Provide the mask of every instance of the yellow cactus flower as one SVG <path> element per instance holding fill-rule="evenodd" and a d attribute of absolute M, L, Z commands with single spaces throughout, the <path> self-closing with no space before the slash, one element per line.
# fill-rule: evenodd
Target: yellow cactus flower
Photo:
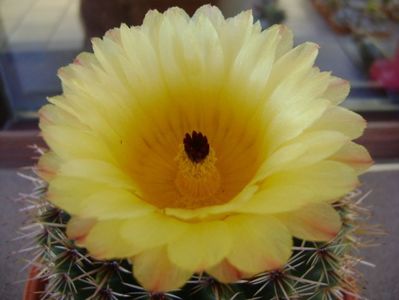
<path fill-rule="evenodd" d="M 284 26 L 273 26 L 263 32 L 258 22 L 254 23 L 250 10 L 227 20 L 216 7 L 202 6 L 191 18 L 180 8 L 172 8 L 163 13 L 149 11 L 140 27 L 121 26 L 108 32 L 103 39 L 92 39 L 94 53 L 81 53 L 72 64 L 59 70 L 64 94 L 49 99 L 49 103 L 40 110 L 40 125 L 42 134 L 50 149 L 39 161 L 38 170 L 49 185 L 47 198 L 72 216 L 67 229 L 68 235 L 98 259 L 128 258 L 132 261 L 134 275 L 145 288 L 153 292 L 173 290 L 183 285 L 193 273 L 207 272 L 222 282 L 231 282 L 283 266 L 292 254 L 292 236 L 311 241 L 324 241 L 333 239 L 340 229 L 341 220 L 331 204 L 358 185 L 358 175 L 372 163 L 368 151 L 351 141 L 361 135 L 366 123 L 360 116 L 338 105 L 349 93 L 349 83 L 313 66 L 319 47 L 311 42 L 294 47 L 292 33 Z"/>

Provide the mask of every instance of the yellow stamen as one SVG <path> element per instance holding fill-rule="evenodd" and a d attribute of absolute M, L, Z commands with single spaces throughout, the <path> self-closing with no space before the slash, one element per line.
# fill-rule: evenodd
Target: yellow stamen
<path fill-rule="evenodd" d="M 181 145 L 181 149 L 178 154 L 176 160 L 178 163 L 178 172 L 175 181 L 176 186 L 184 201 L 185 206 L 192 208 L 202 207 L 207 205 L 211 205 L 215 203 L 215 199 L 212 197 L 219 191 L 220 185 L 220 175 L 216 167 L 216 157 L 213 149 L 211 148 L 206 158 L 200 162 L 191 161 L 184 149 L 184 145 Z"/>

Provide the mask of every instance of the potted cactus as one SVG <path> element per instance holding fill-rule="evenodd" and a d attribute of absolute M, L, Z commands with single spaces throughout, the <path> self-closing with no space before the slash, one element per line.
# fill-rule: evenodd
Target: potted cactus
<path fill-rule="evenodd" d="M 94 53 L 81 53 L 71 65 L 59 70 L 64 95 L 54 97 L 39 111 L 41 133 L 50 149 L 42 152 L 35 170 L 41 179 L 35 177 L 36 188 L 29 201 L 35 221 L 34 244 L 32 283 L 43 288 L 39 299 L 350 299 L 357 296 L 357 281 L 353 268 L 358 260 L 351 252 L 362 243 L 357 236 L 364 218 L 358 197 L 353 191 L 359 184 L 358 175 L 367 170 L 372 161 L 366 149 L 351 141 L 361 135 L 366 124 L 360 116 L 338 105 L 349 93 L 349 83 L 313 66 L 319 47 L 311 42 L 293 48 L 293 36 L 288 28 L 276 24 L 263 32 L 249 10 L 227 20 L 216 7 L 202 6 L 191 18 L 179 8 L 172 8 L 163 13 L 149 11 L 141 27 L 122 26 L 108 32 L 103 39 L 92 39 Z"/>

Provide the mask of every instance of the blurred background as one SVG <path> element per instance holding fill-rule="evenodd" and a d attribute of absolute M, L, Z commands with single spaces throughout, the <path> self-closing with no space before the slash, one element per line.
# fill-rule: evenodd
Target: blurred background
<path fill-rule="evenodd" d="M 209 3 L 219 6 L 226 16 L 232 16 L 244 9 L 253 9 L 255 17 L 265 28 L 275 23 L 285 23 L 295 31 L 296 44 L 307 40 L 320 44 L 321 49 L 317 64 L 323 70 L 330 70 L 336 75 L 351 81 L 352 89 L 349 98 L 344 105 L 362 114 L 370 123 L 369 129 L 361 140 L 371 151 L 375 159 L 391 159 L 399 157 L 399 0 L 233 0 L 48 0 L 0 0 L 0 138 L 5 135 L 26 136 L 29 131 L 37 129 L 37 109 L 46 102 L 46 97 L 61 93 L 60 82 L 56 75 L 58 68 L 71 62 L 78 53 L 84 50 L 90 50 L 90 37 L 101 37 L 108 29 L 118 26 L 122 22 L 132 25 L 141 24 L 143 18 L 148 9 L 157 9 L 162 11 L 171 6 L 180 6 L 191 14 L 201 5 Z M 29 159 L 25 153 L 10 151 L 4 164 L 16 165 L 27 163 Z M 3 144 L 0 151 L 5 151 Z"/>
<path fill-rule="evenodd" d="M 363 252 L 366 258 L 377 264 L 376 270 L 366 270 L 365 282 L 367 298 L 382 300 L 399 299 L 399 266 L 397 260 L 399 245 L 399 184 L 399 0 L 0 0 L 0 181 L 1 201 L 0 246 L 0 299 L 20 299 L 22 283 L 14 284 L 26 276 L 15 271 L 15 267 L 24 265 L 16 258 L 9 255 L 20 246 L 10 242 L 23 218 L 17 211 L 16 204 L 12 201 L 18 193 L 30 191 L 31 187 L 24 178 L 16 178 L 18 168 L 34 164 L 33 150 L 27 146 L 34 144 L 43 145 L 38 133 L 37 111 L 46 101 L 46 97 L 61 94 L 61 86 L 56 74 L 58 68 L 70 63 L 79 52 L 90 49 L 90 37 L 101 37 L 108 29 L 118 26 L 123 22 L 132 25 L 139 25 L 148 9 L 157 9 L 162 11 L 171 6 L 180 6 L 191 14 L 201 5 L 210 3 L 219 7 L 228 18 L 245 9 L 253 9 L 254 16 L 265 28 L 275 23 L 284 23 L 294 30 L 296 44 L 309 40 L 317 43 L 322 47 L 317 63 L 321 70 L 331 70 L 335 75 L 351 81 L 352 91 L 344 105 L 361 114 L 369 123 L 364 136 L 358 142 L 366 146 L 377 163 L 362 179 L 365 190 L 374 190 L 369 201 L 375 207 L 373 221 L 381 224 L 392 234 L 384 240 L 384 249 L 376 248 Z"/>

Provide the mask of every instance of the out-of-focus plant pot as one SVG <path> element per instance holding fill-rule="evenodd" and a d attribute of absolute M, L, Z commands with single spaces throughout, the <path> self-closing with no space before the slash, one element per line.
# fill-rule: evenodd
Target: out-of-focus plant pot
<path fill-rule="evenodd" d="M 350 295 L 346 293 L 345 292 L 343 300 L 359 300 L 359 298 L 352 295 Z"/>
<path fill-rule="evenodd" d="M 336 33 L 341 34 L 347 34 L 351 32 L 351 30 L 347 25 L 341 24 L 335 20 L 336 8 L 336 7 L 326 5 L 326 4 L 316 0 L 312 0 L 312 2 L 315 8 L 319 13 L 326 21 L 329 25 Z"/>
<path fill-rule="evenodd" d="M 119 27 L 121 23 L 125 23 L 129 25 L 139 25 L 141 24 L 146 13 L 151 9 L 156 9 L 161 12 L 170 7 L 177 6 L 183 8 L 188 14 L 192 15 L 196 9 L 203 5 L 208 4 L 217 5 L 219 1 L 217 0 L 132 0 L 81 0 L 81 6 L 80 6 L 82 21 L 85 31 L 85 41 L 86 47 L 90 47 L 90 39 L 93 37 L 102 37 L 106 31 L 115 27 Z"/>
<path fill-rule="evenodd" d="M 354 300 L 359 299 L 354 297 L 355 296 L 347 295 L 347 293 L 344 297 L 344 300 Z"/>
<path fill-rule="evenodd" d="M 349 27 L 346 25 L 341 24 L 335 20 L 334 15 L 330 15 L 326 20 L 329 25 L 336 33 L 341 34 L 349 34 L 351 31 L 350 27 Z"/>
<path fill-rule="evenodd" d="M 37 268 L 36 267 L 32 267 L 29 272 L 28 279 L 27 281 L 24 289 L 23 300 L 40 300 L 41 296 L 41 294 L 44 290 L 45 286 L 46 283 L 42 280 L 38 278 L 37 277 L 37 276 L 39 272 Z"/>
<path fill-rule="evenodd" d="M 312 0 L 312 2 L 317 11 L 323 16 L 323 17 L 328 18 L 332 12 L 330 8 L 329 7 L 325 5 L 321 2 L 317 0 Z"/>

